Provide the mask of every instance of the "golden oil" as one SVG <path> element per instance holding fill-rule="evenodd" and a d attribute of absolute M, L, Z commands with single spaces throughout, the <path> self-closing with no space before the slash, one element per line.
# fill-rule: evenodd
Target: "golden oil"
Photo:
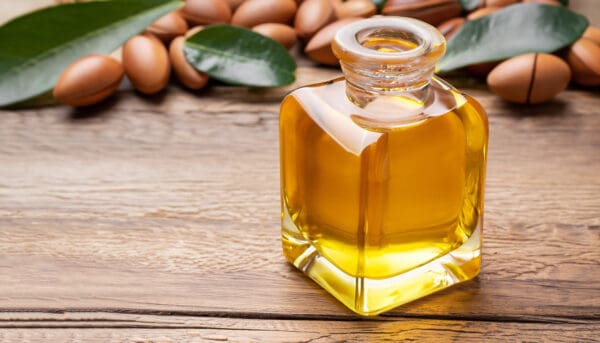
<path fill-rule="evenodd" d="M 280 121 L 283 250 L 286 258 L 352 310 L 362 315 L 372 315 L 474 277 L 479 273 L 486 151 L 488 129 L 486 115 L 478 103 L 427 72 L 411 71 L 419 77 L 405 80 L 406 70 L 401 68 L 388 70 L 375 63 L 368 65 L 367 59 L 338 42 L 337 52 L 347 77 L 298 89 L 286 97 L 282 103 Z M 421 43 L 418 38 L 400 40 L 388 30 L 382 34 L 370 34 L 358 44 L 384 55 L 413 50 Z M 432 62 L 417 58 L 440 57 L 439 45 L 413 57 L 425 69 Z M 357 60 L 371 72 L 360 71 L 355 65 L 344 64 L 344 58 Z M 382 76 L 396 72 L 397 82 L 392 84 Z M 355 28 L 357 38 L 369 26 L 364 23 Z"/>

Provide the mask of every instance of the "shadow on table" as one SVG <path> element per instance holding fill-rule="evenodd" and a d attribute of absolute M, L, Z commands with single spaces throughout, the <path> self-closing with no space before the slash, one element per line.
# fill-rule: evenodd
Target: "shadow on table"
<path fill-rule="evenodd" d="M 570 103 L 559 99 L 555 99 L 546 103 L 532 105 L 509 103 L 497 97 L 490 108 L 494 108 L 494 111 L 506 116 L 516 118 L 533 117 L 558 118 L 567 116 L 574 111 Z"/>
<path fill-rule="evenodd" d="M 81 122 L 82 123 L 91 119 L 98 119 L 107 118 L 111 116 L 119 106 L 120 103 L 125 99 L 131 98 L 131 92 L 118 92 L 109 98 L 97 104 L 84 107 L 72 108 L 68 115 L 67 119 L 75 123 Z M 167 95 L 167 91 L 164 90 L 159 93 L 152 95 L 148 95 L 136 92 L 135 96 L 143 102 L 150 106 L 157 106 L 162 104 L 166 99 Z"/>

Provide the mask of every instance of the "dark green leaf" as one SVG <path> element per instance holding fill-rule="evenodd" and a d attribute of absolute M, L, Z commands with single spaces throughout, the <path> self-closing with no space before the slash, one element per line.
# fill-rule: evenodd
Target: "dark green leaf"
<path fill-rule="evenodd" d="M 96 53 L 109 53 L 117 48 L 132 36 L 142 31 L 159 17 L 179 7 L 183 4 L 180 0 L 112 0 L 61 5 L 40 10 L 12 20 L 0 27 L 0 106 L 4 106 L 32 98 L 51 90 L 63 70 L 76 60 L 86 55 Z"/>
<path fill-rule="evenodd" d="M 12 104 L 7 107 L 10 108 L 15 109 L 26 108 L 33 108 L 42 107 L 61 104 L 53 97 L 52 90 L 49 91 L 23 101 Z"/>
<path fill-rule="evenodd" d="M 559 2 L 565 6 L 568 6 L 569 4 L 569 0 L 559 0 Z"/>
<path fill-rule="evenodd" d="M 294 81 L 296 65 L 294 60 L 280 44 L 266 37 L 247 29 L 226 25 L 215 25 L 206 28 L 188 38 L 184 47 L 184 52 L 187 59 L 195 68 L 210 75 L 211 77 L 229 84 L 249 86 L 268 87 L 287 85 Z"/>
<path fill-rule="evenodd" d="M 380 12 L 384 6 L 387 1 L 388 0 L 371 0 L 377 7 L 378 12 Z"/>
<path fill-rule="evenodd" d="M 438 66 L 438 71 L 447 71 L 482 62 L 496 61 L 531 52 L 553 52 L 570 44 L 580 37 L 588 24 L 586 18 L 573 12 L 565 7 L 530 3 L 512 5 L 484 17 L 466 22 L 460 30 L 451 37 L 447 44 L 446 54 Z"/>
<path fill-rule="evenodd" d="M 471 11 L 477 8 L 480 4 L 482 0 L 459 0 L 459 2 L 463 10 L 467 11 Z"/>

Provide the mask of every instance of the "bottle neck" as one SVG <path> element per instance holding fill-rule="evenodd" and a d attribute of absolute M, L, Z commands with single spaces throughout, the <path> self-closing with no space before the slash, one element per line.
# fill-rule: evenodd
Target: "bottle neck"
<path fill-rule="evenodd" d="M 363 63 L 348 63 L 340 60 L 341 67 L 346 79 L 346 92 L 351 101 L 358 105 L 365 105 L 371 98 L 379 96 L 390 96 L 407 98 L 412 100 L 417 103 L 425 103 L 428 95 L 429 85 L 434 73 L 434 66 L 411 65 L 410 63 L 399 65 L 386 65 Z"/>
<path fill-rule="evenodd" d="M 347 25 L 338 31 L 332 45 L 333 50 L 339 60 L 347 81 L 346 91 L 351 100 L 359 105 L 372 98 L 379 96 L 388 96 L 401 97 L 416 104 L 425 102 L 428 94 L 428 87 L 434 73 L 435 65 L 445 52 L 445 39 L 433 26 L 412 18 L 396 17 L 382 17 L 363 20 Z"/>

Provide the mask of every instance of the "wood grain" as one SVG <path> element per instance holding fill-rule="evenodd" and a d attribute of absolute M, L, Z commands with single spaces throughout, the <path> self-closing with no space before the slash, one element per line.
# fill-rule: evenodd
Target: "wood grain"
<path fill-rule="evenodd" d="M 340 73 L 336 70 L 312 67 L 304 60 L 295 85 L 270 91 L 214 86 L 208 92 L 192 94 L 174 86 L 160 96 L 148 98 L 127 90 L 100 107 L 82 110 L 59 107 L 23 110 L 0 110 L 0 341 L 220 341 L 352 341 L 481 341 L 484 337 L 505 341 L 593 341 L 600 331 L 600 120 L 598 89 L 565 91 L 554 102 L 534 107 L 508 105 L 489 93 L 481 83 L 459 77 L 451 81 L 478 99 L 489 112 L 491 129 L 484 229 L 483 273 L 475 280 L 400 307 L 377 318 L 359 319 L 311 281 L 288 265 L 281 256 L 279 234 L 278 108 L 283 94 L 298 85 L 329 79 Z M 13 7 L 0 2 L 0 23 L 8 15 L 49 2 L 38 0 Z M 573 5 L 588 10 L 593 22 L 598 18 L 594 3 L 573 0 Z"/>
<path fill-rule="evenodd" d="M 234 342 L 387 342 L 407 341 L 428 342 L 481 342 L 482 337 L 493 337 L 504 342 L 539 342 L 543 341 L 562 342 L 586 341 L 600 328 L 600 324 L 564 324 L 473 322 L 454 320 L 445 321 L 429 320 L 372 320 L 350 321 L 312 320 L 256 320 L 229 318 L 162 316 L 144 316 L 85 313 L 55 315 L 38 313 L 31 316 L 29 320 L 10 321 L 10 315 L 0 315 L 0 342 L 46 342 L 50 341 L 71 342 L 88 342 L 92 341 L 113 342 L 217 342 L 221 341 Z"/>
<path fill-rule="evenodd" d="M 277 103 L 243 102 L 220 90 L 195 98 L 175 88 L 161 102 L 126 94 L 94 113 L 81 113 L 62 107 L 47 109 L 1 113 L 0 145 L 0 231 L 10 233 L 0 237 L 0 267 L 6 280 L 0 284 L 2 309 L 61 309 L 155 311 L 203 314 L 246 313 L 253 316 L 294 317 L 352 316 L 348 311 L 284 262 L 279 249 Z M 532 108 L 506 106 L 484 91 L 471 90 L 490 111 L 491 131 L 485 229 L 484 271 L 478 280 L 402 307 L 387 315 L 396 316 L 433 316 L 441 318 L 508 318 L 516 320 L 561 321 L 596 319 L 600 316 L 599 230 L 600 187 L 599 116 L 592 112 L 599 100 L 592 93 L 566 92 L 555 104 Z"/>

